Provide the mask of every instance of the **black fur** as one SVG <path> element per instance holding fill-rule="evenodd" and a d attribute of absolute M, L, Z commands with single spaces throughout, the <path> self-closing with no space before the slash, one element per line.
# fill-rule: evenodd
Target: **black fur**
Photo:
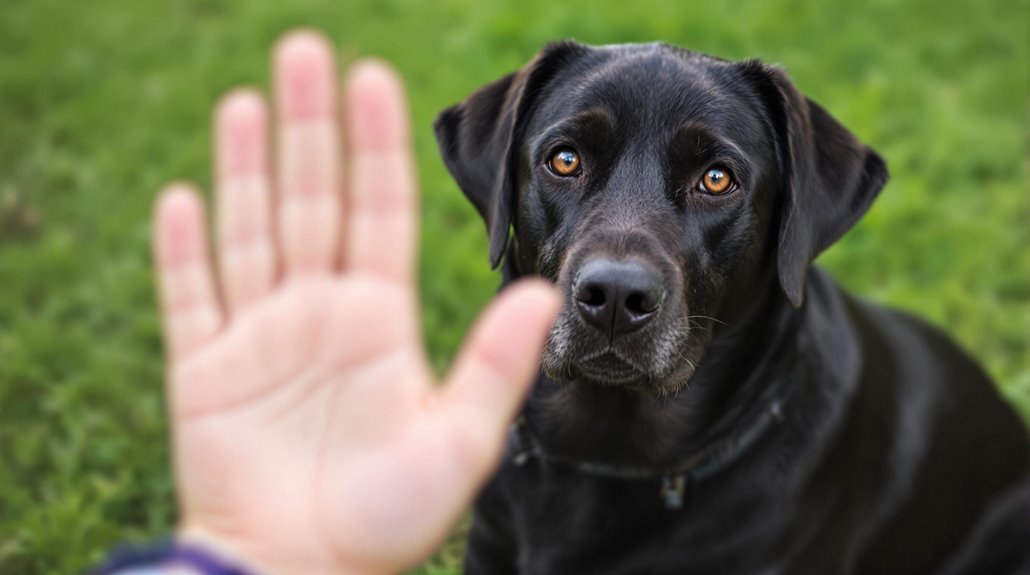
<path fill-rule="evenodd" d="M 661 44 L 592 47 L 566 42 L 549 46 L 524 69 L 489 85 L 440 115 L 435 128 L 447 168 L 488 224 L 491 264 L 504 260 L 504 283 L 523 275 L 540 275 L 556 283 L 570 299 L 579 268 L 590 259 L 638 260 L 661 275 L 667 298 L 645 326 L 617 337 L 585 322 L 567 305 L 545 350 L 543 372 L 524 411 L 525 428 L 549 456 L 516 461 L 511 452 L 477 503 L 466 563 L 468 573 L 589 574 L 615 573 L 820 574 L 1026 573 L 1030 565 L 1030 449 L 1025 428 L 979 367 L 940 332 L 912 317 L 854 299 L 809 263 L 863 216 L 888 178 L 884 161 L 819 106 L 801 95 L 781 70 L 756 62 L 729 62 Z M 725 445 L 732 454 L 709 473 L 692 475 L 681 510 L 668 507 L 660 496 L 661 472 Z M 717 197 L 696 186 L 711 165 L 732 171 L 740 188 Z M 574 177 L 560 177 L 546 168 L 551 152 L 574 147 L 583 165 Z M 654 472 L 654 478 L 612 477 L 569 462 Z M 744 441 L 771 406 L 778 406 L 776 423 Z M 609 364 L 631 376 L 614 379 L 603 374 Z"/>

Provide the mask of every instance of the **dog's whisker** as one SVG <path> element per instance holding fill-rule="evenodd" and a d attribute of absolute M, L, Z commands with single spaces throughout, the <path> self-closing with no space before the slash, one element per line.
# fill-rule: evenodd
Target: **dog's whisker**
<path fill-rule="evenodd" d="M 690 315 L 687 319 L 706 319 L 718 323 L 722 325 L 727 325 L 726 322 L 710 316 L 700 315 Z"/>

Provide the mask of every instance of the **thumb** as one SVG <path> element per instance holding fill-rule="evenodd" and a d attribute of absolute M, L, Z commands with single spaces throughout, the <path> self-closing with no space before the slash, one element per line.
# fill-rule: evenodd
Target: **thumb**
<path fill-rule="evenodd" d="M 483 473 L 499 454 L 507 428 L 523 400 L 538 370 L 539 358 L 546 336 L 562 303 L 557 289 L 542 280 L 521 280 L 505 290 L 479 318 L 448 377 L 444 393 L 445 412 L 455 426 L 459 441 L 474 452 L 464 454 L 466 461 L 477 465 Z"/>

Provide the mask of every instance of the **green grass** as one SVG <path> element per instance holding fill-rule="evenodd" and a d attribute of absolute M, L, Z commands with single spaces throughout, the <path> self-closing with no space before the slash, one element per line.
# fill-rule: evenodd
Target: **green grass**
<path fill-rule="evenodd" d="M 528 60 L 545 41 L 569 36 L 593 43 L 663 40 L 730 58 L 758 57 L 787 66 L 797 84 L 887 157 L 894 177 L 865 221 L 821 259 L 853 291 L 924 315 L 953 333 L 987 367 L 1007 396 L 1030 421 L 1030 208 L 1027 120 L 1030 5 L 1020 0 L 875 2 L 825 1 L 631 2 L 539 1 L 499 4 L 469 1 L 293 2 L 182 1 L 168 6 L 150 2 L 6 0 L 0 13 L 0 574 L 77 573 L 118 541 L 148 538 L 166 532 L 174 518 L 161 393 L 162 364 L 148 253 L 148 213 L 155 189 L 165 180 L 182 177 L 208 181 L 210 107 L 222 91 L 238 83 L 265 84 L 267 48 L 282 31 L 299 24 L 321 27 L 340 44 L 344 60 L 371 53 L 390 59 L 403 72 L 412 93 L 417 150 L 424 191 L 422 288 L 428 344 L 437 367 L 445 367 L 477 309 L 490 298 L 497 281 L 486 265 L 486 234 L 439 161 L 430 127 L 435 112 Z M 460 535 L 420 573 L 458 573 Z"/>

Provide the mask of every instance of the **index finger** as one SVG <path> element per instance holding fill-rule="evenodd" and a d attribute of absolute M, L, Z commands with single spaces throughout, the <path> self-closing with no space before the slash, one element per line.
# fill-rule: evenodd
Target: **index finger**
<path fill-rule="evenodd" d="M 346 272 L 368 273 L 407 285 L 413 284 L 417 233 L 416 203 L 417 199 L 408 112 L 402 84 L 398 76 L 385 64 L 368 61 L 356 65 L 349 74 L 345 90 L 345 124 L 347 128 L 347 147 L 351 177 L 348 187 L 348 211 L 345 234 L 343 265 Z"/>

